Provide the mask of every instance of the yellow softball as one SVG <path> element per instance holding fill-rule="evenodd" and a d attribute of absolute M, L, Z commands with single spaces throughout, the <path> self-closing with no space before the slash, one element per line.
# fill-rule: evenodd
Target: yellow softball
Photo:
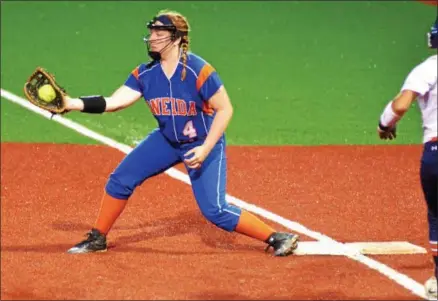
<path fill-rule="evenodd" d="M 50 102 L 54 100 L 56 98 L 56 94 L 55 91 L 51 85 L 47 84 L 45 85 L 44 85 L 38 89 L 38 95 L 40 99 L 46 102 Z"/>

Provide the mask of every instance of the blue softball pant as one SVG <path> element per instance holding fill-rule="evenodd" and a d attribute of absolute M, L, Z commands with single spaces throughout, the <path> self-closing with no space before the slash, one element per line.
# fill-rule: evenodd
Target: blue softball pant
<path fill-rule="evenodd" d="M 438 241 L 438 191 L 438 141 L 432 141 L 424 144 L 423 152 L 421 160 L 420 175 L 422 187 L 428 210 L 427 214 L 429 229 L 429 238 L 432 251 L 437 249 Z M 435 273 L 438 278 L 438 261 L 437 256 L 434 257 L 435 263 Z"/>
<path fill-rule="evenodd" d="M 173 166 L 181 162 L 185 159 L 184 154 L 194 147 L 201 145 L 203 141 L 199 140 L 192 143 L 182 144 L 175 144 L 168 141 L 160 131 L 161 130 L 157 129 L 152 132 L 125 157 L 111 174 L 107 182 L 105 189 L 106 193 L 117 199 L 128 200 L 137 186 L 142 184 L 145 180 L 161 173 Z M 226 164 L 225 139 L 222 137 L 214 147 L 199 169 L 193 169 L 186 167 L 192 184 L 192 188 L 197 204 L 205 218 L 220 228 L 230 232 L 235 230 L 241 213 L 241 209 L 227 203 L 225 198 L 226 192 Z"/>

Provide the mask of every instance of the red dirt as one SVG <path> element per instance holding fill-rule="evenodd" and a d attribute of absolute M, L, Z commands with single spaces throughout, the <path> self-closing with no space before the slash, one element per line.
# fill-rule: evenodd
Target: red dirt
<path fill-rule="evenodd" d="M 1 299 L 266 299 L 420 299 L 381 274 L 345 257 L 327 256 L 293 256 L 285 258 L 275 258 L 263 252 L 264 244 L 234 233 L 230 234 L 207 223 L 198 211 L 189 186 L 165 175 L 160 175 L 147 181 L 137 190 L 109 235 L 110 250 L 106 253 L 82 255 L 65 254 L 66 250 L 81 239 L 94 223 L 107 177 L 125 155 L 106 146 L 93 146 L 7 143 L 1 145 L 1 271 Z M 421 150 L 419 146 L 376 147 L 370 146 L 332 147 L 229 147 L 228 192 L 248 202 L 253 203 L 341 241 L 380 241 L 405 240 L 427 247 L 426 211 L 418 180 L 418 163 Z M 428 255 L 395 255 L 374 257 L 422 283 L 432 272 L 432 265 Z"/>
<path fill-rule="evenodd" d="M 416 0 L 424 4 L 434 6 L 438 6 L 438 0 Z"/>

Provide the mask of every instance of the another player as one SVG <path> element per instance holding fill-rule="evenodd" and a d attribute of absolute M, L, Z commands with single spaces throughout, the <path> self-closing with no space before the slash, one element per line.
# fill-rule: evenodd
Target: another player
<path fill-rule="evenodd" d="M 396 124 L 410 107 L 414 100 L 418 99 L 418 104 L 422 114 L 423 128 L 424 132 L 423 137 L 423 141 L 424 145 L 420 171 L 421 184 L 427 204 L 428 210 L 428 218 L 430 245 L 431 251 L 435 264 L 435 275 L 430 278 L 425 284 L 426 293 L 429 298 L 437 299 L 437 287 L 438 261 L 437 252 L 438 230 L 437 196 L 438 190 L 438 153 L 437 130 L 437 121 L 438 117 L 437 108 L 437 71 L 438 65 L 436 54 L 431 56 L 413 69 L 407 77 L 399 93 L 394 100 L 388 103 L 381 116 L 377 131 L 381 139 L 396 139 Z M 428 34 L 428 46 L 434 49 L 438 49 L 438 17 Z"/>
<path fill-rule="evenodd" d="M 158 124 L 158 128 L 152 132 L 124 158 L 108 179 L 97 219 L 87 238 L 70 249 L 67 253 L 86 253 L 107 250 L 106 236 L 122 211 L 136 187 L 149 178 L 161 173 L 180 162 L 184 162 L 191 180 L 193 192 L 201 212 L 210 222 L 227 231 L 235 231 L 267 243 L 268 247 L 273 247 L 275 256 L 284 256 L 292 254 L 298 244 L 298 235 L 277 232 L 253 215 L 235 206 L 228 204 L 225 199 L 226 169 L 225 139 L 224 132 L 234 112 L 226 91 L 218 74 L 212 66 L 200 57 L 189 52 L 189 25 L 185 17 L 175 11 L 161 11 L 147 24 L 150 34 L 145 40 L 152 61 L 147 64 L 141 64 L 132 71 L 125 83 L 109 97 L 97 96 L 88 96 L 76 98 L 66 97 L 66 109 L 89 113 L 113 112 L 128 107 L 143 96 Z"/>

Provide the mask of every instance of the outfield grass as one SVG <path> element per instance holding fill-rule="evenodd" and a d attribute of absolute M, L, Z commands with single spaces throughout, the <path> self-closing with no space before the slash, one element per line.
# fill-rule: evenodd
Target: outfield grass
<path fill-rule="evenodd" d="M 236 145 L 333 144 L 374 144 L 385 143 L 376 138 L 375 129 L 379 115 L 384 106 L 399 90 L 405 77 L 414 66 L 433 53 L 427 49 L 425 35 L 436 15 L 436 8 L 413 1 L 364 1 L 358 2 L 336 1 L 327 2 L 307 1 L 178 2 L 158 1 L 144 2 L 24 1 L 20 2 L 2 2 L 1 19 L 1 84 L 3 89 L 22 95 L 23 83 L 36 66 L 43 66 L 56 75 L 58 81 L 74 96 L 93 94 L 108 95 L 121 84 L 136 65 L 147 60 L 145 47 L 142 43 L 146 23 L 159 9 L 170 8 L 186 14 L 192 26 L 192 49 L 213 64 L 221 76 L 235 106 L 235 114 L 227 132 L 228 143 Z M 129 144 L 144 137 L 157 124 L 141 100 L 124 111 L 100 116 L 72 113 L 68 117 L 117 140 Z M 16 132 L 33 129 L 32 140 L 49 139 L 38 131 L 39 127 L 25 122 L 13 124 L 14 105 L 2 105 L 2 141 L 13 141 L 25 139 Z M 399 138 L 391 144 L 421 143 L 421 128 L 420 115 L 415 105 L 399 126 Z M 65 135 L 54 127 L 52 141 L 65 141 Z M 85 142 L 77 137 L 69 142 Z"/>

